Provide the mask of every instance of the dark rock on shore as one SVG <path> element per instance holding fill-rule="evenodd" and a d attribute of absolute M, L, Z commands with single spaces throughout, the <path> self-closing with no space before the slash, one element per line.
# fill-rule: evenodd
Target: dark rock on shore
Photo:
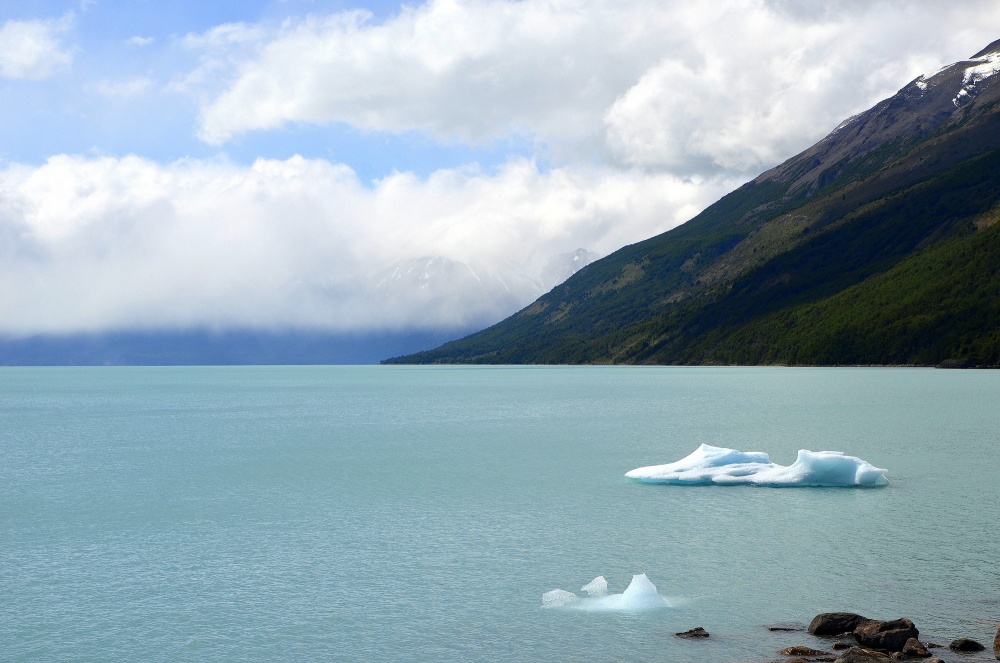
<path fill-rule="evenodd" d="M 998 626 L 993 643 L 993 651 L 996 659 L 1000 661 L 1000 626 Z"/>
<path fill-rule="evenodd" d="M 964 638 L 959 638 L 950 643 L 949 648 L 954 651 L 971 652 L 976 652 L 985 650 L 985 646 L 973 639 L 962 637 Z"/>
<path fill-rule="evenodd" d="M 924 657 L 930 657 L 930 653 L 926 647 L 915 638 L 910 638 L 905 644 L 902 649 L 902 653 L 909 656 Z"/>
<path fill-rule="evenodd" d="M 862 646 L 877 649 L 900 652 L 909 640 L 918 638 L 919 632 L 911 620 L 905 617 L 896 620 L 886 621 L 870 621 L 857 627 L 854 631 L 855 640 Z"/>
<path fill-rule="evenodd" d="M 702 638 L 706 638 L 710 636 L 710 635 L 704 628 L 700 627 L 695 628 L 684 632 L 674 634 L 678 637 L 691 639 Z"/>
<path fill-rule="evenodd" d="M 852 632 L 860 625 L 872 621 L 865 617 L 854 613 L 849 613 L 839 612 L 837 613 L 822 613 L 813 618 L 809 625 L 807 630 L 811 634 L 820 636 L 825 635 L 839 635 Z"/>
<path fill-rule="evenodd" d="M 850 649 L 852 645 L 850 643 L 841 641 L 837 641 L 832 644 L 832 649 L 837 650 L 841 650 Z"/>
<path fill-rule="evenodd" d="M 949 369 L 972 369 L 977 367 L 977 363 L 973 360 L 968 358 L 947 358 L 936 365 L 936 368 Z"/>
<path fill-rule="evenodd" d="M 778 653 L 785 656 L 807 657 L 828 656 L 831 654 L 825 651 L 813 649 L 809 647 L 800 645 L 796 645 L 780 650 Z"/>
<path fill-rule="evenodd" d="M 874 650 L 857 647 L 852 647 L 840 657 L 835 660 L 835 663 L 883 663 L 894 660 L 892 657 Z"/>

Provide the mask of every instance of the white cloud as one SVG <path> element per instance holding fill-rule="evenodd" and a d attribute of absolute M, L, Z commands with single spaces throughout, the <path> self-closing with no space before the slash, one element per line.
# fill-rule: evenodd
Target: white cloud
<path fill-rule="evenodd" d="M 125 98 L 140 96 L 148 92 L 152 85 L 152 80 L 147 77 L 137 77 L 118 81 L 102 81 L 95 84 L 92 88 L 99 94 L 110 97 Z"/>
<path fill-rule="evenodd" d="M 603 254 L 681 222 L 734 184 L 730 182 L 686 183 L 668 175 L 648 175 L 597 168 L 541 171 L 530 161 L 513 161 L 493 174 L 471 170 L 440 170 L 424 180 L 407 173 L 394 174 L 367 188 L 348 167 L 317 159 L 260 160 L 248 168 L 221 161 L 186 160 L 163 166 L 138 157 L 88 159 L 62 155 L 38 167 L 11 165 L 0 174 L 0 332 L 14 334 L 135 328 L 232 327 L 276 328 L 290 327 L 344 330 L 458 326 L 499 319 L 541 294 L 527 275 L 551 256 L 583 246 Z M 429 255 L 465 263 L 506 290 L 485 295 L 467 282 L 438 282 L 431 292 L 375 288 L 388 269 Z"/>
<path fill-rule="evenodd" d="M 423 130 L 441 139 L 483 142 L 523 130 L 533 132 L 541 128 L 554 135 L 585 141 L 600 129 L 600 117 L 592 109 L 610 104 L 654 59 L 661 38 L 648 29 L 612 49 L 593 47 L 609 36 L 621 38 L 641 20 L 640 6 L 620 7 L 615 3 L 556 0 L 544 3 L 512 3 L 489 0 L 438 0 L 416 8 L 404 7 L 398 17 L 376 24 L 368 13 L 354 12 L 285 22 L 275 33 L 267 34 L 247 60 L 238 63 L 235 80 L 204 108 L 202 135 L 208 142 L 221 143 L 241 132 L 279 127 L 288 122 L 347 122 L 365 129 L 392 131 Z M 650 12 L 650 22 L 663 21 L 662 13 Z M 615 35 L 606 34 L 605 25 L 619 25 Z"/>
<path fill-rule="evenodd" d="M 136 47 L 144 47 L 152 45 L 155 41 L 155 37 L 145 37 L 136 35 L 126 40 L 126 45 Z"/>
<path fill-rule="evenodd" d="M 175 76 L 168 88 L 174 91 L 203 96 L 215 90 L 221 80 L 226 80 L 230 72 L 253 57 L 270 33 L 264 26 L 241 23 L 227 23 L 215 27 L 203 33 L 185 35 L 177 41 L 182 48 L 201 53 L 198 67 L 181 75 Z"/>
<path fill-rule="evenodd" d="M 72 16 L 68 15 L 60 19 L 19 21 L 11 20 L 0 26 L 0 77 L 29 80 L 40 80 L 48 78 L 61 71 L 69 68 L 72 61 L 71 51 L 62 43 L 61 36 L 72 26 Z"/>
<path fill-rule="evenodd" d="M 439 140 L 479 144 L 514 134 L 530 135 L 563 162 L 601 160 L 607 163 L 663 169 L 682 175 L 728 172 L 752 175 L 808 146 L 847 117 L 889 95 L 924 70 L 970 55 L 1000 34 L 1000 10 L 992 0 L 947 3 L 843 0 L 824 4 L 786 0 L 720 0 L 714 3 L 638 0 L 550 0 L 546 2 L 508 2 L 501 0 L 432 0 L 380 23 L 363 11 L 290 20 L 275 29 L 241 26 L 239 48 L 223 66 L 216 32 L 189 38 L 188 43 L 210 42 L 216 51 L 207 61 L 213 76 L 201 75 L 204 96 L 200 136 L 217 145 L 246 132 L 274 129 L 288 124 L 344 122 L 363 129 L 389 132 L 422 131 Z"/>

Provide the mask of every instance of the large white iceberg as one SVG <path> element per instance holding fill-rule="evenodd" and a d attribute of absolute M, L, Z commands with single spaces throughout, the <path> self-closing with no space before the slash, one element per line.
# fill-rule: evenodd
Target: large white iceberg
<path fill-rule="evenodd" d="M 681 460 L 669 464 L 641 467 L 630 471 L 624 476 L 646 483 L 681 485 L 752 485 L 776 487 L 875 487 L 888 485 L 887 470 L 878 468 L 859 458 L 835 451 L 819 451 L 799 450 L 797 460 L 791 466 L 783 466 L 771 462 L 766 452 L 745 452 L 702 444 L 696 451 Z"/>
<path fill-rule="evenodd" d="M 585 598 L 565 590 L 557 589 L 544 593 L 542 597 L 543 608 L 564 608 L 588 611 L 615 611 L 638 612 L 668 608 L 670 604 L 667 599 L 660 595 L 655 586 L 644 574 L 634 575 L 627 589 L 621 594 L 608 594 L 607 583 L 603 576 L 599 576 L 581 589 L 589 594 Z"/>

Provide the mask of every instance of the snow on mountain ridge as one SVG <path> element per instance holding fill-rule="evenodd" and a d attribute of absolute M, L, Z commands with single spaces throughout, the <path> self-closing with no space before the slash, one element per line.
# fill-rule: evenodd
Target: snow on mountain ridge
<path fill-rule="evenodd" d="M 976 96 L 978 84 L 1000 72 L 1000 39 L 969 59 L 944 66 L 930 74 L 921 74 L 909 84 L 919 89 L 921 93 L 925 92 L 932 83 L 936 84 L 951 78 L 956 68 L 964 67 L 961 84 L 951 101 L 955 107 L 959 107 Z M 941 80 L 933 81 L 940 76 Z"/>
<path fill-rule="evenodd" d="M 966 69 L 963 79 L 964 84 L 975 84 L 999 72 L 1000 72 L 1000 52 L 995 52 L 977 60 L 981 63 Z"/>
<path fill-rule="evenodd" d="M 369 279 L 369 296 L 380 300 L 393 311 L 420 310 L 428 319 L 443 320 L 455 325 L 490 324 L 515 312 L 598 258 L 597 254 L 581 248 L 573 252 L 554 255 L 545 260 L 541 255 L 526 261 L 490 267 L 439 256 L 424 256 L 397 262 Z"/>

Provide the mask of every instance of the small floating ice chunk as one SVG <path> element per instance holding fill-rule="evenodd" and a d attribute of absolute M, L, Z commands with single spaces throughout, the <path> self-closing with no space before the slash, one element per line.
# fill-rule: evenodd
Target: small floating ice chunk
<path fill-rule="evenodd" d="M 634 612 L 662 609 L 670 607 L 668 601 L 658 593 L 655 586 L 644 573 L 634 575 L 628 587 L 622 595 L 609 595 L 598 600 L 592 604 L 586 605 L 583 609 L 596 610 L 616 610 Z"/>
<path fill-rule="evenodd" d="M 608 595 L 608 585 L 606 580 L 603 576 L 599 576 L 581 588 L 581 592 L 582 590 L 592 597 L 598 597 Z"/>
<path fill-rule="evenodd" d="M 554 589 L 543 594 L 542 599 L 543 607 L 550 608 L 559 607 L 563 607 L 575 601 L 579 601 L 580 597 L 573 593 L 562 589 Z"/>
<path fill-rule="evenodd" d="M 694 453 L 674 463 L 637 468 L 626 473 L 626 477 L 647 483 L 679 485 L 752 485 L 778 487 L 874 487 L 888 485 L 887 470 L 878 468 L 863 460 L 837 451 L 819 451 L 799 450 L 796 462 L 789 466 L 778 465 L 770 461 L 768 454 L 761 452 L 745 452 L 702 444 Z"/>
<path fill-rule="evenodd" d="M 559 589 L 552 590 L 543 594 L 542 603 L 544 608 L 564 608 L 595 612 L 612 611 L 639 612 L 669 608 L 671 603 L 659 593 L 654 585 L 644 573 L 633 576 L 632 581 L 623 594 L 607 594 L 607 581 L 601 576 L 581 588 L 588 593 L 589 597 L 580 597 L 574 593 Z"/>

